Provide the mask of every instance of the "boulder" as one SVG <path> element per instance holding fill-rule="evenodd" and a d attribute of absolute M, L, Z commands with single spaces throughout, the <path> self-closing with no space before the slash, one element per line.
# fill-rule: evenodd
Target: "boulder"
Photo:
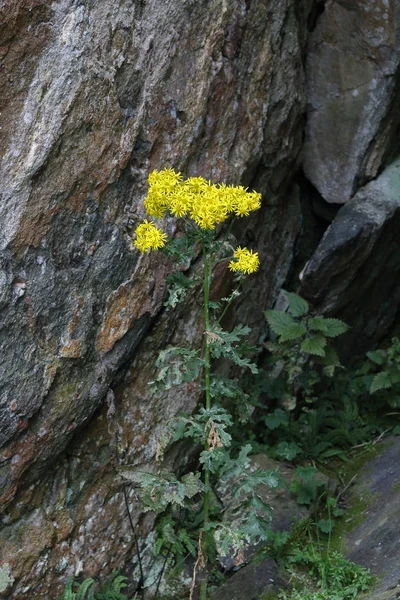
<path fill-rule="evenodd" d="M 387 335 L 395 319 L 400 299 L 400 244 L 398 234 L 400 223 L 400 159 L 396 159 L 379 177 L 362 188 L 353 199 L 340 209 L 336 217 L 326 231 L 319 245 L 303 271 L 299 293 L 313 304 L 318 311 L 327 315 L 337 315 L 351 326 L 350 332 L 344 336 L 343 346 L 346 354 L 364 353 L 366 348 L 373 346 Z"/>
<path fill-rule="evenodd" d="M 382 169 L 399 151 L 399 137 L 400 113 L 398 109 L 400 98 L 400 6 L 397 0 L 328 0 L 309 39 L 307 58 L 307 94 L 308 104 L 306 134 L 304 148 L 304 173 L 328 203 L 346 203 L 361 186 L 378 175 Z"/>
<path fill-rule="evenodd" d="M 216 593 L 211 596 L 210 600 L 262 600 L 276 600 L 280 589 L 286 587 L 286 582 L 280 575 L 276 563 L 271 559 L 265 559 L 256 563 L 252 563 L 237 571 L 226 583 L 219 587 Z"/>

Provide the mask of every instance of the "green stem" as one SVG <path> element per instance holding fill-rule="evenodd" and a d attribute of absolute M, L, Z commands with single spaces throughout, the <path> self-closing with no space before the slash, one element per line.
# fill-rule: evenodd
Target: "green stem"
<path fill-rule="evenodd" d="M 204 356 L 205 364 L 204 371 L 205 393 L 205 407 L 208 411 L 211 407 L 210 372 L 210 354 L 209 339 L 208 335 L 210 328 L 209 298 L 210 290 L 211 270 L 212 266 L 211 261 L 203 246 L 204 268 L 204 277 L 203 294 L 204 308 L 205 330 L 205 343 Z M 208 467 L 204 467 L 204 489 L 203 512 L 203 528 L 204 534 L 202 552 L 205 565 L 207 564 L 207 527 L 209 519 L 209 506 L 210 494 L 209 490 L 210 480 L 210 473 Z M 206 600 L 207 592 L 207 587 L 206 568 L 201 582 L 200 595 L 200 600 Z M 208 443 L 206 439 L 204 446 L 205 450 L 208 451 Z"/>

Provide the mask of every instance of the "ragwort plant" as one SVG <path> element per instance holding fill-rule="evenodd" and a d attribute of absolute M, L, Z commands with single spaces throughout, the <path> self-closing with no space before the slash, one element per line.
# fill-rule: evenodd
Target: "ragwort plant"
<path fill-rule="evenodd" d="M 222 225 L 236 217 L 244 217 L 260 208 L 261 194 L 239 186 L 215 185 L 200 177 L 192 177 L 185 180 L 179 174 L 168 168 L 159 172 L 155 171 L 149 176 L 149 190 L 144 205 L 149 218 L 137 227 L 134 245 L 140 252 L 160 251 L 176 260 L 178 265 L 190 265 L 190 260 L 201 252 L 203 258 L 201 283 L 204 312 L 204 332 L 202 348 L 167 348 L 161 351 L 156 364 L 158 371 L 154 384 L 161 388 L 168 388 L 202 376 L 204 395 L 204 402 L 194 415 L 178 417 L 171 435 L 159 443 L 165 446 L 172 440 L 186 439 L 197 444 L 200 450 L 198 471 L 187 473 L 181 478 L 161 467 L 156 470 L 138 471 L 123 468 L 122 475 L 137 485 L 145 509 L 168 515 L 165 536 L 172 540 L 183 537 L 173 532 L 171 512 L 184 509 L 190 512 L 198 523 L 198 535 L 194 545 L 185 534 L 189 551 L 194 547 L 196 559 L 191 594 L 192 598 L 197 573 L 200 580 L 200 599 L 205 600 L 207 596 L 207 563 L 215 550 L 222 556 L 229 554 L 238 556 L 246 543 L 267 540 L 270 530 L 271 511 L 259 495 L 260 484 L 276 487 L 279 482 L 278 474 L 272 471 L 252 470 L 249 457 L 251 446 L 246 445 L 234 454 L 230 429 L 233 424 L 232 416 L 225 406 L 227 400 L 235 398 L 240 400 L 245 396 L 237 380 L 220 377 L 213 371 L 213 361 L 221 358 L 228 359 L 237 367 L 257 373 L 256 364 L 252 361 L 247 339 L 250 329 L 246 326 L 238 325 L 231 331 L 226 331 L 221 324 L 222 318 L 240 292 L 240 286 L 244 278 L 258 270 L 260 262 L 257 253 L 245 247 L 234 248 L 230 242 L 229 227 L 221 236 Z M 235 289 L 228 297 L 216 302 L 209 299 L 215 264 L 226 261 L 229 270 L 234 273 Z M 213 485 L 217 482 L 230 486 L 235 500 L 231 516 L 235 524 L 216 515 L 211 505 L 215 497 Z M 166 305 L 173 307 L 184 298 L 188 290 L 200 283 L 178 271 L 169 277 L 170 293 Z M 180 234 L 171 240 L 154 221 L 167 216 L 179 219 Z"/>

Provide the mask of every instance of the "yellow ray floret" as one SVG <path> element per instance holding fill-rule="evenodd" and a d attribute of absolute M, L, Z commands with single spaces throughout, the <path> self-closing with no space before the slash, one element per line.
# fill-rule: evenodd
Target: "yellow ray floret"
<path fill-rule="evenodd" d="M 258 253 L 252 251 L 245 248 L 238 247 L 234 254 L 234 259 L 229 264 L 229 269 L 236 272 L 237 271 L 242 272 L 246 274 L 250 274 L 258 270 L 260 262 L 259 260 Z"/>
<path fill-rule="evenodd" d="M 143 223 L 138 226 L 135 232 L 136 236 L 134 243 L 135 247 L 141 252 L 147 252 L 151 250 L 157 250 L 165 246 L 168 236 L 155 226 L 153 222 L 145 220 Z"/>

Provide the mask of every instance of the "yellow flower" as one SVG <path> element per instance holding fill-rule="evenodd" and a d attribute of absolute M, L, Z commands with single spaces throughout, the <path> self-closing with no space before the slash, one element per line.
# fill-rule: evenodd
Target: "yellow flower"
<path fill-rule="evenodd" d="M 229 264 L 229 269 L 232 271 L 240 271 L 246 274 L 250 274 L 258 270 L 260 262 L 259 260 L 258 253 L 252 251 L 245 248 L 238 247 L 234 254 L 234 259 Z"/>
<path fill-rule="evenodd" d="M 146 211 L 149 216 L 158 218 L 162 218 L 169 206 L 168 198 L 167 197 L 162 190 L 155 188 L 150 188 L 147 196 L 144 202 L 144 204 Z"/>
<path fill-rule="evenodd" d="M 178 218 L 188 216 L 202 229 L 215 229 L 216 225 L 223 222 L 233 213 L 237 216 L 245 216 L 259 208 L 261 204 L 261 195 L 256 192 L 249 192 L 243 186 L 228 186 L 224 184 L 215 185 L 201 177 L 192 177 L 183 181 L 180 173 L 176 173 L 171 168 L 160 171 L 154 171 L 148 176 L 149 186 L 149 191 L 144 203 L 147 214 L 152 217 L 162 218 L 168 210 L 173 216 Z"/>
<path fill-rule="evenodd" d="M 261 205 L 261 194 L 254 192 L 249 192 L 241 186 L 232 187 L 233 210 L 238 217 L 250 215 L 249 213 L 259 209 Z"/>
<path fill-rule="evenodd" d="M 180 186 L 170 198 L 169 201 L 169 209 L 172 214 L 176 217 L 182 217 L 186 215 L 189 211 L 193 203 L 194 197 L 191 193 Z"/>
<path fill-rule="evenodd" d="M 153 222 L 145 220 L 143 223 L 138 226 L 135 232 L 136 236 L 134 243 L 135 247 L 141 252 L 147 252 L 151 250 L 157 250 L 163 247 L 166 243 L 168 236 L 155 226 Z"/>

